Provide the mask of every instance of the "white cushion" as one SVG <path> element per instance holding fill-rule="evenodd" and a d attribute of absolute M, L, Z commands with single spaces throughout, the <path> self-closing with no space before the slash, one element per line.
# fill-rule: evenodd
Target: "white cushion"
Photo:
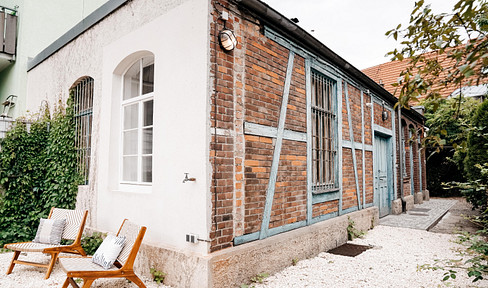
<path fill-rule="evenodd" d="M 56 245 L 60 244 L 61 239 L 66 223 L 66 219 L 40 219 L 40 221 L 35 238 L 32 242 L 39 243 Z"/>
<path fill-rule="evenodd" d="M 92 258 L 92 262 L 101 266 L 105 269 L 110 269 L 120 253 L 124 246 L 125 242 L 125 237 L 119 237 L 109 234 L 104 240 L 93 256 Z"/>

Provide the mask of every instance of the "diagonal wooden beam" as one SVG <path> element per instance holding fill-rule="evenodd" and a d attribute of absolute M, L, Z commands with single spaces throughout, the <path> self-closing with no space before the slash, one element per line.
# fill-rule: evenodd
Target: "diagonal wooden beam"
<path fill-rule="evenodd" d="M 351 143 L 355 143 L 354 140 L 353 128 L 352 117 L 351 113 L 350 108 L 348 93 L 348 85 L 346 81 L 345 86 L 345 98 L 348 117 L 348 121 L 349 131 Z M 351 149 L 352 155 L 354 169 L 354 172 L 356 188 L 358 204 L 358 209 L 361 209 L 361 200 L 359 187 L 358 174 L 357 167 L 357 163 L 354 145 L 353 144 Z"/>
<path fill-rule="evenodd" d="M 276 184 L 277 177 L 280 157 L 283 139 L 287 108 L 290 89 L 295 52 L 290 51 L 289 56 L 286 75 L 282 100 L 279 122 L 278 131 L 275 144 L 270 176 L 266 193 L 266 199 L 259 239 L 263 239 L 269 237 L 269 225 Z"/>

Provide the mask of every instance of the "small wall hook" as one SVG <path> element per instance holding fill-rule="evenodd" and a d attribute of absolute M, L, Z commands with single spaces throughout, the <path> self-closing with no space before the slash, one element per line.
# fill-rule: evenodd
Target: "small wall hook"
<path fill-rule="evenodd" d="M 196 181 L 196 178 L 191 177 L 190 179 L 188 176 L 189 173 L 184 173 L 185 175 L 185 179 L 184 177 L 183 183 L 186 183 L 188 181 Z"/>

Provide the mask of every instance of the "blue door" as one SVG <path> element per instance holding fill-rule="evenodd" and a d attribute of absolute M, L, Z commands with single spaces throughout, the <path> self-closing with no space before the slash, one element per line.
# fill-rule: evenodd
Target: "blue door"
<path fill-rule="evenodd" d="M 374 185 L 374 200 L 375 204 L 379 209 L 379 217 L 387 216 L 390 212 L 390 192 L 392 188 L 391 182 L 393 178 L 392 175 L 392 165 L 391 161 L 392 157 L 391 153 L 392 153 L 390 137 L 388 138 L 377 135 L 375 135 L 374 150 L 374 161 L 373 165 L 375 182 Z"/>

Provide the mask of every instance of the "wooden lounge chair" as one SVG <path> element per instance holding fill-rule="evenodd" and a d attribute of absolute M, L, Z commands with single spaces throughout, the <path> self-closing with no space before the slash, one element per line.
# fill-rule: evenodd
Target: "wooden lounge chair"
<path fill-rule="evenodd" d="M 73 253 L 85 256 L 86 254 L 81 245 L 81 239 L 88 213 L 88 211 L 63 209 L 53 207 L 50 212 L 49 219 L 66 219 L 66 224 L 63 232 L 62 239 L 70 240 L 74 240 L 73 244 L 65 245 L 56 245 L 28 242 L 13 243 L 4 245 L 4 247 L 14 251 L 14 254 L 10 265 L 6 274 L 10 274 L 16 264 L 21 264 L 48 268 L 45 279 L 49 278 L 55 263 L 58 257 L 59 253 Z M 21 252 L 40 252 L 51 255 L 51 261 L 47 264 L 24 261 L 18 259 Z"/>
<path fill-rule="evenodd" d="M 67 273 L 67 277 L 62 287 L 67 288 L 71 284 L 74 288 L 79 287 L 73 278 L 79 278 L 83 279 L 83 288 L 90 287 L 95 280 L 99 278 L 125 278 L 131 281 L 139 287 L 146 287 L 139 277 L 134 272 L 133 265 L 147 227 L 139 226 L 125 219 L 122 224 L 116 236 L 125 236 L 126 238 L 124 246 L 113 266 L 107 270 L 92 262 L 91 257 L 61 256 L 59 261 L 63 270 Z"/>

